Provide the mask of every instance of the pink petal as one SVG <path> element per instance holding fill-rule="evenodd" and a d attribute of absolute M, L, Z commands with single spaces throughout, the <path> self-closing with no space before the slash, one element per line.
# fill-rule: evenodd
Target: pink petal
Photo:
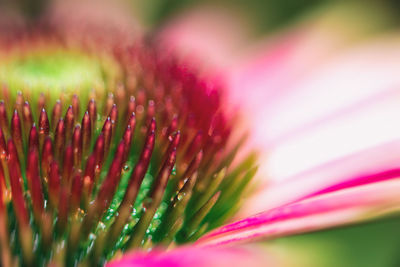
<path fill-rule="evenodd" d="M 339 189 L 365 183 L 366 180 L 373 181 L 377 181 L 394 177 L 389 174 L 396 176 L 396 172 L 400 167 L 400 140 L 397 140 L 358 152 L 346 156 L 329 162 L 299 173 L 288 178 L 282 181 L 272 182 L 265 188 L 263 188 L 254 194 L 245 204 L 238 217 L 242 218 L 292 202 L 317 193 L 331 190 L 333 188 Z"/>
<path fill-rule="evenodd" d="M 396 97 L 397 89 L 400 83 L 399 66 L 400 53 L 399 52 L 400 42 L 385 38 L 377 42 L 357 47 L 341 55 L 337 55 L 334 60 L 330 60 L 313 71 L 299 82 L 291 85 L 288 93 L 268 105 L 267 110 L 262 111 L 264 123 L 257 122 L 264 127 L 258 129 L 260 136 L 262 133 L 269 145 L 277 146 L 304 132 L 313 130 L 323 124 L 330 121 L 347 116 L 347 114 L 363 108 L 366 108 L 379 101 L 384 101 L 391 97 Z"/>
<path fill-rule="evenodd" d="M 396 179 L 388 180 L 370 184 L 362 185 L 312 197 L 298 202 L 267 211 L 262 213 L 220 228 L 214 231 L 200 239 L 197 244 L 201 246 L 210 246 L 247 242 L 260 239 L 267 239 L 282 236 L 312 231 L 370 220 L 380 216 L 391 214 L 400 211 L 400 181 L 397 177 Z"/>
<path fill-rule="evenodd" d="M 203 248 L 191 246 L 187 246 L 171 250 L 172 251 L 154 251 L 150 252 L 138 251 L 125 254 L 121 259 L 112 261 L 105 266 L 110 267 L 139 266 L 153 267 L 151 266 L 178 267 L 183 266 L 202 267 L 217 267 L 224 266 L 228 267 L 235 266 L 274 266 L 275 264 L 271 265 L 272 261 L 271 257 L 267 258 L 265 251 L 261 252 L 253 248 Z"/>
<path fill-rule="evenodd" d="M 293 131 L 273 141 L 268 141 L 268 133 L 272 124 L 283 125 L 285 118 L 290 118 L 290 114 L 282 109 L 278 109 L 276 116 L 282 113 L 283 124 L 276 120 L 267 118 L 257 124 L 253 141 L 258 147 L 269 152 L 261 161 L 260 176 L 269 179 L 258 192 L 242 211 L 241 218 L 255 213 L 293 201 L 349 179 L 397 167 L 400 156 L 400 123 L 395 123 L 400 115 L 400 91 L 396 88 L 400 86 L 399 41 L 385 38 L 378 42 L 355 49 L 338 58 L 316 73 L 326 73 L 322 75 L 315 75 L 314 82 L 299 86 L 299 91 L 296 95 L 308 95 L 308 97 L 299 97 L 298 103 L 293 102 L 292 105 L 301 107 L 294 112 L 290 111 L 294 120 L 303 113 L 310 117 L 315 113 L 314 119 L 303 120 L 304 125 L 298 126 L 297 122 L 293 123 Z M 310 108 L 313 102 L 321 102 L 325 105 Z M 337 81 L 346 81 L 336 87 Z"/>
<path fill-rule="evenodd" d="M 234 98 L 235 92 L 245 114 L 252 114 L 244 119 L 252 130 L 251 146 L 257 147 L 261 152 L 257 191 L 239 212 L 236 218 L 243 218 L 299 199 L 345 181 L 385 170 L 399 167 L 398 160 L 400 156 L 400 123 L 396 123 L 400 115 L 400 59 L 400 41 L 392 36 L 372 40 L 337 54 L 335 58 L 331 57 L 332 52 L 327 45 L 327 50 L 320 50 L 317 44 L 315 53 L 303 53 L 302 44 L 307 43 L 307 30 L 277 40 L 275 44 L 268 46 L 264 55 L 251 61 L 232 74 L 231 84 Z"/>
<path fill-rule="evenodd" d="M 267 175 L 275 180 L 280 180 L 337 158 L 396 139 L 400 132 L 400 125 L 393 123 L 393 119 L 400 115 L 400 110 L 397 99 L 400 94 L 397 89 L 400 84 L 400 55 L 399 51 L 400 43 L 393 40 L 384 39 L 377 43 L 356 48 L 326 63 L 307 75 L 303 80 L 289 86 L 289 91 L 273 101 L 258 95 L 259 100 L 269 104 L 260 106 L 256 102 L 252 104 L 253 111 L 248 111 L 252 116 L 253 134 L 252 138 L 254 145 L 268 151 L 268 165 L 263 164 L 261 167 L 268 171 Z M 267 82 L 264 88 L 268 88 Z"/>
<path fill-rule="evenodd" d="M 270 146 L 268 167 L 269 173 L 276 180 L 283 180 L 289 177 L 306 170 L 344 156 L 392 141 L 398 140 L 400 132 L 400 124 L 393 123 L 400 114 L 399 101 L 397 100 L 400 95 L 400 91 L 392 87 L 388 89 L 383 86 L 382 91 L 359 103 L 355 103 L 350 107 L 339 110 L 320 121 L 312 124 L 304 125 L 302 129 L 298 129 L 289 137 Z"/>
<path fill-rule="evenodd" d="M 214 71 L 224 69 L 233 64 L 239 52 L 243 50 L 243 46 L 248 42 L 248 30 L 241 16 L 227 9 L 219 8 L 205 5 L 194 9 L 185 11 L 183 15 L 178 16 L 164 26 L 159 35 L 160 42 L 162 42 L 164 47 L 175 52 L 184 57 L 192 63 L 201 66 L 207 66 L 207 68 L 213 68 Z"/>
<path fill-rule="evenodd" d="M 313 77 L 313 73 L 326 63 L 326 61 L 336 57 L 339 53 L 363 39 L 380 26 L 387 18 L 387 14 L 381 12 L 376 7 L 372 12 L 373 16 L 371 16 L 371 5 L 343 3 L 329 4 L 323 8 L 306 15 L 303 20 L 297 21 L 295 25 L 287 28 L 275 35 L 270 36 L 264 41 L 249 49 L 250 53 L 234 66 L 228 75 L 234 101 L 245 102 L 246 107 L 256 111 L 262 109 L 265 115 L 269 115 L 270 105 L 275 106 L 275 101 L 280 102 L 297 91 L 297 85 L 308 79 L 309 76 Z"/>

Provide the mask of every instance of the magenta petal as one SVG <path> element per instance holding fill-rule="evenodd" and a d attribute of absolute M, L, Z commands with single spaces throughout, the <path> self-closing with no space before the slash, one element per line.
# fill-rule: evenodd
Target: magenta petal
<path fill-rule="evenodd" d="M 124 255 L 121 259 L 110 262 L 105 266 L 110 267 L 141 266 L 152 267 L 156 266 L 171 267 L 182 267 L 186 266 L 197 267 L 205 266 L 210 267 L 217 267 L 248 266 L 274 266 L 271 259 L 266 259 L 265 250 L 262 255 L 259 251 L 254 249 L 234 248 L 205 248 L 190 246 L 182 247 L 169 251 L 158 251 L 146 252 L 142 251 L 132 252 Z"/>
<path fill-rule="evenodd" d="M 240 15 L 230 10 L 213 6 L 209 6 L 205 5 L 191 10 L 186 10 L 183 14 L 174 18 L 162 28 L 158 36 L 165 48 L 189 59 L 191 63 L 198 62 L 200 67 L 206 64 L 207 69 L 212 68 L 219 70 L 226 70 L 230 66 L 236 62 L 239 53 L 248 42 L 248 30 L 240 17 Z"/>
<path fill-rule="evenodd" d="M 331 186 L 327 187 L 309 195 L 304 197 L 304 199 L 328 193 L 333 192 L 344 189 L 351 188 L 363 185 L 380 182 L 383 181 L 393 179 L 400 177 L 400 168 L 395 168 L 397 169 L 392 169 L 383 171 L 378 173 L 371 174 L 353 178 Z"/>
<path fill-rule="evenodd" d="M 202 246 L 231 244 L 251 241 L 257 239 L 266 239 L 293 234 L 314 231 L 337 226 L 356 223 L 400 211 L 400 179 L 398 178 L 349 188 L 313 197 L 297 202 L 270 210 L 237 222 L 222 227 L 201 238 L 197 243 Z"/>
<path fill-rule="evenodd" d="M 290 177 L 283 181 L 272 183 L 252 196 L 245 204 L 238 217 L 242 218 L 267 210 L 284 205 L 315 194 L 332 191 L 336 189 L 342 189 L 346 187 L 378 181 L 385 179 L 389 179 L 396 175 L 396 170 L 400 169 L 400 140 L 377 146 L 327 163 Z"/>

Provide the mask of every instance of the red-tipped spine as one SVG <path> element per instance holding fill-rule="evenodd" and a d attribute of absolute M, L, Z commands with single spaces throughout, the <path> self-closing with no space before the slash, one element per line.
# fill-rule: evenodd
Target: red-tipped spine
<path fill-rule="evenodd" d="M 146 231 L 155 213 L 161 202 L 170 176 L 176 160 L 176 146 L 169 155 L 152 186 L 149 196 L 151 199 L 145 207 L 146 209 L 143 213 L 139 220 L 136 224 L 134 228 L 130 238 L 128 241 L 128 247 L 136 247 L 140 245 L 142 241 Z"/>
<path fill-rule="evenodd" d="M 0 205 L 5 203 L 3 202 L 6 201 L 6 197 L 7 185 L 4 171 L 2 165 L 0 164 L 0 197 Z"/>
<path fill-rule="evenodd" d="M 185 162 L 187 162 L 191 160 L 194 156 L 195 155 L 200 151 L 203 144 L 203 133 L 202 131 L 198 131 L 198 132 L 193 139 L 191 143 L 183 155 L 184 155 L 183 158 Z"/>
<path fill-rule="evenodd" d="M 59 166 L 57 162 L 53 161 L 50 165 L 49 181 L 48 184 L 49 200 L 50 206 L 54 209 L 58 206 L 60 189 L 60 181 Z"/>
<path fill-rule="evenodd" d="M 25 135 L 29 132 L 33 124 L 33 118 L 31 108 L 28 101 L 25 101 L 22 112 L 23 122 L 24 127 Z"/>
<path fill-rule="evenodd" d="M 163 165 L 168 158 L 170 154 L 171 154 L 174 149 L 176 149 L 179 144 L 181 139 L 181 135 L 180 131 L 178 131 L 172 136 L 170 136 L 170 143 L 167 149 L 164 153 L 164 157 L 161 162 L 161 166 Z"/>
<path fill-rule="evenodd" d="M 150 121 L 151 121 L 151 120 L 155 115 L 156 114 L 155 107 L 155 102 L 153 100 L 149 100 L 147 108 L 147 119 L 145 120 Z"/>
<path fill-rule="evenodd" d="M 105 139 L 103 134 L 100 134 L 97 139 L 94 148 L 93 153 L 95 157 L 96 167 L 96 169 L 101 169 L 102 164 L 104 159 Z"/>
<path fill-rule="evenodd" d="M 69 196 L 68 189 L 64 187 L 60 187 L 59 198 L 58 207 L 57 222 L 56 226 L 57 230 L 60 234 L 64 232 L 66 228 L 68 220 L 69 202 Z"/>
<path fill-rule="evenodd" d="M 129 181 L 128 186 L 123 199 L 119 207 L 117 215 L 115 220 L 109 232 L 108 236 L 110 240 L 108 247 L 112 247 L 122 230 L 131 213 L 134 202 L 138 194 L 140 186 L 143 180 L 149 165 L 155 142 L 155 123 L 149 126 L 149 130 L 146 139 L 141 155 L 138 162 L 135 167 L 132 173 Z"/>
<path fill-rule="evenodd" d="M 71 175 L 73 167 L 73 147 L 70 145 L 65 148 L 64 158 L 63 156 L 62 181 L 64 186 L 67 186 L 68 189 L 70 185 Z"/>
<path fill-rule="evenodd" d="M 66 112 L 64 119 L 65 123 L 66 140 L 67 144 L 71 138 L 74 126 L 74 121 L 75 121 L 74 117 L 74 113 L 73 110 L 72 105 L 70 105 Z"/>
<path fill-rule="evenodd" d="M 31 128 L 29 133 L 28 144 L 28 151 L 34 150 L 39 151 L 39 135 L 35 124 L 34 122 Z"/>
<path fill-rule="evenodd" d="M 65 143 L 65 124 L 63 119 L 61 118 L 58 123 L 55 131 L 54 146 L 54 154 L 57 160 L 62 161 L 62 158 L 61 158 L 63 155 Z"/>
<path fill-rule="evenodd" d="M 0 103 L 0 127 L 1 127 L 6 138 L 7 139 L 10 135 L 9 127 L 9 123 L 6 108 L 3 100 L 1 100 Z"/>
<path fill-rule="evenodd" d="M 183 175 L 183 179 L 185 179 L 191 177 L 197 169 L 198 169 L 203 158 L 203 152 L 204 151 L 200 150 L 189 165 L 184 174 Z"/>
<path fill-rule="evenodd" d="M 53 108 L 51 120 L 51 125 L 52 129 L 56 129 L 56 125 L 57 125 L 61 117 L 62 110 L 61 101 L 59 100 L 57 100 Z"/>
<path fill-rule="evenodd" d="M 7 160 L 7 147 L 2 129 L 0 127 L 0 163 L 2 168 L 4 179 L 4 185 L 3 196 L 5 196 L 8 192 L 6 185 L 9 184 L 9 176 Z"/>
<path fill-rule="evenodd" d="M 136 109 L 136 103 L 135 98 L 134 96 L 130 96 L 129 101 L 128 103 L 126 112 L 127 116 L 129 116 L 134 113 L 135 113 Z M 126 117 L 127 119 L 129 118 L 127 117 Z"/>
<path fill-rule="evenodd" d="M 87 205 L 89 203 L 91 194 L 92 194 L 93 187 L 95 180 L 96 160 L 94 155 L 92 154 L 88 159 L 86 165 L 83 180 L 83 191 L 84 203 Z"/>
<path fill-rule="evenodd" d="M 18 153 L 14 142 L 13 139 L 9 139 L 7 143 L 8 158 L 8 162 L 12 162 L 13 163 L 13 167 L 17 167 L 19 172 L 20 170 L 20 165 L 21 167 L 18 157 Z M 22 180 L 22 177 L 21 178 Z"/>
<path fill-rule="evenodd" d="M 198 169 L 202 161 L 203 157 L 203 152 L 201 149 L 200 151 L 193 159 L 187 168 L 182 175 L 183 176 L 177 177 L 180 180 L 175 179 L 173 185 L 175 188 L 171 191 L 176 191 L 180 189 L 184 184 L 186 179 L 187 179 L 193 175 Z"/>
<path fill-rule="evenodd" d="M 91 124 L 91 120 L 90 115 L 88 111 L 86 111 L 82 119 L 81 127 L 82 143 L 83 157 L 86 158 L 89 152 L 91 140 L 92 132 Z"/>
<path fill-rule="evenodd" d="M 88 111 L 91 123 L 91 132 L 94 129 L 96 121 L 97 121 L 97 110 L 96 103 L 94 99 L 91 99 L 88 104 L 88 106 L 87 111 Z"/>
<path fill-rule="evenodd" d="M 15 152 L 11 152 L 9 158 L 8 163 L 11 188 L 12 196 L 12 201 L 15 213 L 18 221 L 22 254 L 27 265 L 31 265 L 33 258 L 33 253 L 32 232 L 30 227 L 29 218 L 29 214 L 26 205 L 23 193 L 23 181 L 19 165 L 16 156 Z M 13 151 L 10 147 L 14 145 L 9 145 L 9 150 L 9 151 Z M 9 140 L 9 144 L 13 142 Z"/>
<path fill-rule="evenodd" d="M 134 130 L 133 132 L 130 125 L 128 125 L 125 131 L 122 139 L 125 143 L 125 149 L 122 161 L 124 165 L 129 155 L 132 141 L 133 140 Z"/>
<path fill-rule="evenodd" d="M 112 122 L 110 117 L 107 117 L 102 129 L 102 133 L 104 137 L 105 142 L 104 147 L 104 157 L 106 158 L 108 154 L 110 147 L 112 139 L 113 129 L 112 129 L 113 127 Z"/>
<path fill-rule="evenodd" d="M 110 120 L 111 118 L 112 126 L 112 132 L 114 135 L 116 131 L 115 130 L 118 120 L 118 109 L 116 104 L 113 104 L 113 105 L 109 114 Z"/>
<path fill-rule="evenodd" d="M 1 93 L 2 97 L 6 103 L 11 103 L 10 98 L 10 92 L 9 87 L 5 84 L 4 83 L 1 87 Z"/>
<path fill-rule="evenodd" d="M 102 184 L 100 188 L 96 198 L 91 208 L 89 208 L 88 213 L 83 223 L 83 235 L 86 236 L 98 220 L 103 214 L 109 206 L 117 186 L 119 182 L 121 173 L 122 157 L 124 149 L 124 144 L 122 140 L 121 144 L 122 148 L 119 147 L 105 179 Z"/>
<path fill-rule="evenodd" d="M 11 140 L 8 142 L 9 146 L 8 146 L 10 153 L 8 163 L 9 170 L 10 176 L 10 180 L 12 195 L 12 199 L 14 207 L 15 212 L 19 223 L 22 227 L 29 227 L 29 217 L 24 198 L 23 193 L 23 181 L 21 173 L 19 164 L 16 158 L 15 149 L 11 148 L 13 145 Z"/>
<path fill-rule="evenodd" d="M 76 126 L 73 133 L 72 140 L 73 153 L 74 161 L 74 166 L 76 169 L 80 169 L 81 168 L 82 160 L 82 140 L 81 127 L 78 125 L 76 125 Z"/>
<path fill-rule="evenodd" d="M 54 159 L 53 150 L 53 146 L 51 138 L 48 136 L 47 136 L 44 141 L 42 151 L 41 164 L 42 174 L 45 180 L 48 180 L 49 178 L 50 166 Z"/>
<path fill-rule="evenodd" d="M 122 140 L 119 145 L 114 159 L 111 165 L 106 178 L 102 184 L 99 190 L 96 200 L 96 216 L 98 217 L 102 215 L 106 210 L 110 204 L 114 194 L 119 182 L 121 173 L 122 158 L 124 150 L 124 144 Z"/>
<path fill-rule="evenodd" d="M 134 112 L 133 112 L 129 114 L 131 115 L 130 116 L 127 122 L 127 126 L 129 125 L 132 131 L 135 132 L 136 122 L 136 116 Z"/>
<path fill-rule="evenodd" d="M 171 136 L 177 129 L 178 127 L 178 116 L 176 115 L 174 115 L 172 120 L 165 134 L 166 138 L 167 137 Z"/>
<path fill-rule="evenodd" d="M 27 177 L 29 189 L 31 193 L 32 201 L 33 212 L 37 221 L 40 222 L 41 220 L 41 216 L 44 210 L 44 199 L 43 194 L 42 187 L 39 175 L 39 164 L 38 153 L 37 148 L 32 148 L 28 154 L 27 165 Z"/>
<path fill-rule="evenodd" d="M 156 121 L 154 117 L 150 120 L 149 125 L 147 131 L 147 136 L 152 132 L 154 132 L 155 134 L 156 130 Z"/>
<path fill-rule="evenodd" d="M 23 150 L 23 141 L 22 137 L 21 120 L 17 110 L 15 110 L 12 117 L 11 124 L 11 135 L 17 151 L 20 162 L 24 159 Z"/>
<path fill-rule="evenodd" d="M 70 212 L 74 212 L 77 211 L 80 206 L 81 197 L 82 193 L 82 178 L 81 171 L 77 171 L 74 175 L 72 183 L 71 192 L 70 211 Z"/>
<path fill-rule="evenodd" d="M 7 149 L 6 145 L 4 133 L 1 127 L 0 129 L 0 158 L 4 158 L 5 160 L 6 156 Z"/>
<path fill-rule="evenodd" d="M 104 116 L 108 116 L 109 115 L 114 104 L 114 95 L 111 93 L 109 93 L 107 97 L 107 99 L 104 107 L 103 114 Z"/>
<path fill-rule="evenodd" d="M 45 138 L 49 135 L 50 127 L 48 116 L 46 111 L 43 107 L 40 112 L 38 124 L 39 130 L 39 146 L 42 147 L 44 142 Z"/>
<path fill-rule="evenodd" d="M 118 117 L 118 109 L 116 104 L 113 104 L 109 114 L 109 116 L 113 122 L 114 121 L 116 123 L 117 123 Z"/>
<path fill-rule="evenodd" d="M 9 237 L 8 222 L 5 203 L 5 201 L 4 203 L 6 193 L 3 189 L 5 188 L 0 187 L 0 245 L 2 250 L 1 254 L 1 258 L 0 262 L 2 266 L 13 266 L 12 259 L 10 246 Z"/>

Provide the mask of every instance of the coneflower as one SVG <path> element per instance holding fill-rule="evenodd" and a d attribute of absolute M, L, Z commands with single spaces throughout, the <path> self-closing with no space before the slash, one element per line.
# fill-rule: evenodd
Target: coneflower
<path fill-rule="evenodd" d="M 79 1 L 68 8 L 69 1 L 56 1 L 45 15 L 31 16 L 30 23 L 19 25 L 17 20 L 0 15 L 0 159 L 0 258 L 2 266 L 132 266 L 277 266 L 273 253 L 255 249 L 253 242 L 283 236 L 362 222 L 400 211 L 398 193 L 400 189 L 397 142 L 373 149 L 303 174 L 286 182 L 271 184 L 241 210 L 240 220 L 207 232 L 236 216 L 241 197 L 255 173 L 257 155 L 245 146 L 246 132 L 234 109 L 229 106 L 223 85 L 193 65 L 195 58 L 183 59 L 166 51 L 168 42 L 157 42 L 161 35 L 152 35 L 148 40 L 137 33 L 115 5 L 97 1 Z M 260 93 L 260 69 L 280 68 L 279 73 L 288 73 L 287 60 L 298 59 L 295 47 L 298 39 L 307 44 L 307 34 L 299 39 L 283 38 L 267 56 L 250 67 L 251 71 L 224 70 L 220 78 L 229 84 L 229 93 L 238 88 L 244 120 L 255 120 L 267 136 L 264 107 L 248 109 L 243 102 L 254 105 L 248 98 L 250 89 L 255 88 L 253 96 L 260 99 L 261 107 L 266 103 L 266 95 Z M 391 90 L 385 93 L 386 116 L 398 107 Z M 297 155 L 302 154 L 303 162 L 309 160 L 309 147 L 304 151 L 293 145 Z M 385 62 L 366 72 L 379 75 Z M 279 167 L 287 169 L 292 164 L 284 159 Z M 257 128 L 253 124 L 251 141 L 255 141 Z M 277 111 L 269 114 L 275 114 L 279 125 L 282 113 Z M 263 211 L 247 218 L 249 210 Z M 273 74 L 279 88 L 286 86 Z M 297 40 L 288 49 L 286 40 Z M 269 147 L 259 148 L 264 157 Z M 292 111 L 292 106 L 285 106 L 286 115 Z M 382 130 L 396 136 L 397 131 L 386 131 L 386 125 Z M 243 248 L 241 244 L 250 242 L 251 246 Z M 284 61 L 277 66 L 276 59 Z M 269 149 L 270 156 L 277 152 Z"/>
<path fill-rule="evenodd" d="M 110 35 L 106 44 L 87 42 L 71 33 L 64 34 L 52 28 L 38 27 L 33 33 L 23 30 L 21 35 L 13 33 L 4 37 L 0 75 L 2 83 L 0 109 L 0 150 L 1 155 L 0 182 L 1 195 L 0 208 L 0 232 L 3 267 L 15 264 L 40 266 L 51 263 L 72 266 L 79 264 L 101 265 L 116 254 L 131 248 L 151 248 L 195 241 L 206 232 L 224 222 L 237 208 L 242 193 L 256 171 L 254 153 L 232 165 L 244 138 L 233 136 L 235 114 L 227 114 L 223 107 L 220 86 L 203 78 L 193 69 L 149 42 L 126 42 L 120 39 L 112 40 Z"/>

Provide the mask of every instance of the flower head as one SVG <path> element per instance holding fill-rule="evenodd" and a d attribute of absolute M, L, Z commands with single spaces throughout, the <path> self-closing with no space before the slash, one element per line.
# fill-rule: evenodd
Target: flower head
<path fill-rule="evenodd" d="M 255 174 L 255 158 L 253 154 L 237 163 L 232 164 L 244 138 L 233 136 L 235 114 L 229 114 L 224 110 L 221 85 L 201 75 L 189 64 L 182 62 L 150 41 L 125 39 L 123 27 L 110 24 L 108 30 L 86 22 L 74 28 L 78 20 L 61 13 L 54 17 L 45 17 L 41 23 L 17 29 L 2 37 L 0 73 L 2 84 L 0 108 L 1 178 L 1 237 L 4 265 L 18 261 L 22 264 L 45 264 L 74 265 L 80 263 L 101 264 L 123 251 L 133 248 L 166 246 L 194 241 L 207 231 L 219 225 L 237 209 L 241 194 Z"/>

